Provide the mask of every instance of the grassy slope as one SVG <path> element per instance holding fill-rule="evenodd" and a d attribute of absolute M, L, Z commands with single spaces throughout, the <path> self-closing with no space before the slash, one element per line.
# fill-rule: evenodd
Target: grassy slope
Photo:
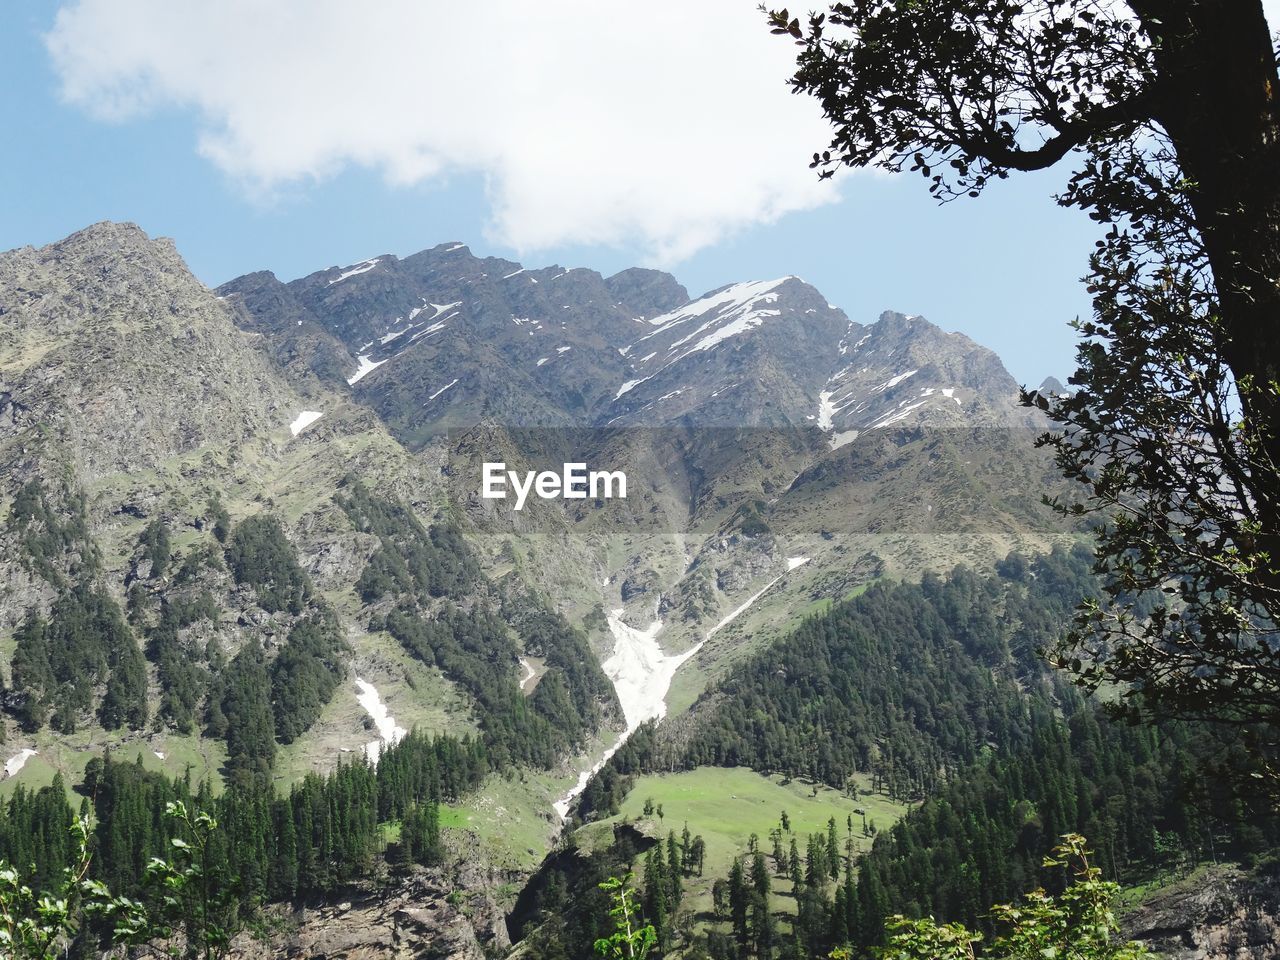
<path fill-rule="evenodd" d="M 686 821 L 692 834 L 701 834 L 707 846 L 703 876 L 686 879 L 683 909 L 699 912 L 711 910 L 711 885 L 717 879 L 727 877 L 734 857 L 745 851 L 750 835 L 755 833 L 766 856 L 771 852 L 770 831 L 778 826 L 782 810 L 788 812 L 792 834 L 783 836 L 784 851 L 794 835 L 803 856 L 808 833 L 826 833 L 828 819 L 835 817 L 842 844 L 846 834 L 846 817 L 853 816 L 855 850 L 866 851 L 872 840 L 861 836 L 861 816 L 853 811 L 862 808 L 879 829 L 887 828 L 908 810 L 878 795 L 861 795 L 855 800 L 824 786 L 794 780 L 786 784 L 780 776 L 765 776 L 745 768 L 701 768 L 689 772 L 640 777 L 624 802 L 618 816 L 582 828 L 578 834 L 583 847 L 591 847 L 612 837 L 612 825 L 622 820 L 642 821 L 646 799 L 663 806 L 663 819 L 649 818 L 646 831 L 664 835 L 673 830 L 678 839 Z M 777 877 L 774 882 L 775 908 L 789 912 L 790 882 Z"/>

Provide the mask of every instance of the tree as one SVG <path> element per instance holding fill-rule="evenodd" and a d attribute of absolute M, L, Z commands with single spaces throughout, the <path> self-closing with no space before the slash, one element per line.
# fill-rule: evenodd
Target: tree
<path fill-rule="evenodd" d="M 594 944 L 595 951 L 610 960 L 643 960 L 658 942 L 656 932 L 652 924 L 642 924 L 642 919 L 636 910 L 630 886 L 633 878 L 631 873 L 622 878 L 611 877 L 599 884 L 599 888 L 609 893 L 612 904 L 609 913 L 615 924 L 615 930 L 609 937 L 597 939 Z"/>
<path fill-rule="evenodd" d="M 191 960 L 216 960 L 226 955 L 240 920 L 234 878 L 219 874 L 213 867 L 214 837 L 219 825 L 210 814 L 179 801 L 166 803 L 165 814 L 177 824 L 181 835 L 170 840 L 173 859 L 152 858 L 146 868 L 146 883 L 162 893 L 154 909 L 149 912 L 141 902 L 124 897 L 108 898 L 106 885 L 95 882 L 93 888 L 103 906 L 96 909 L 114 924 L 113 941 L 132 947 L 147 945 L 158 955 Z"/>
<path fill-rule="evenodd" d="M 152 579 L 163 579 L 168 568 L 171 557 L 171 536 L 167 525 L 162 519 L 157 517 L 150 522 L 140 537 L 143 558 L 150 561 L 151 567 L 150 575 Z"/>
<path fill-rule="evenodd" d="M 918 171 L 941 200 L 978 195 L 993 180 L 1075 159 L 1076 168 L 1057 201 L 1086 212 L 1107 229 L 1090 260 L 1094 318 L 1077 326 L 1083 337 L 1070 396 L 1024 395 L 1062 428 L 1042 437 L 1067 477 L 1080 483 L 1086 502 L 1057 505 L 1069 514 L 1097 514 L 1098 568 L 1108 588 L 1104 601 L 1083 605 L 1073 632 L 1052 654 L 1088 688 L 1117 683 L 1129 712 L 1225 721 L 1251 730 L 1255 756 L 1267 763 L 1280 755 L 1274 731 L 1280 728 L 1280 325 L 1280 79 L 1261 1 L 1138 0 L 1102 5 L 1086 0 L 942 0 L 928 3 L 852 0 L 811 15 L 805 28 L 785 10 L 770 12 L 773 31 L 794 37 L 800 48 L 793 89 L 816 96 L 836 131 L 829 148 L 813 156 L 823 177 L 842 165 Z"/>
<path fill-rule="evenodd" d="M 705 855 L 705 842 L 700 834 L 693 838 L 690 853 L 690 858 L 686 863 L 686 868 L 690 870 L 690 864 L 696 864 L 697 873 L 700 878 L 703 874 Z"/>
<path fill-rule="evenodd" d="M 49 960 L 82 952 L 71 947 L 86 929 L 86 920 L 100 918 L 108 924 L 110 943 L 133 948 L 144 947 L 156 955 L 217 960 L 225 955 L 236 929 L 233 886 L 226 877 L 214 878 L 208 868 L 210 841 L 218 823 L 202 812 L 190 813 L 182 803 L 169 803 L 165 813 L 177 821 L 188 839 L 172 838 L 173 860 L 152 858 L 147 867 L 148 878 L 163 892 L 153 909 L 130 897 L 112 895 L 104 881 L 88 878 L 91 863 L 89 821 L 84 817 L 76 818 L 71 827 L 75 855 L 53 888 L 40 894 L 25 883 L 16 868 L 0 859 L 0 956 L 22 960 Z"/>
<path fill-rule="evenodd" d="M 1154 960 L 1154 955 L 1138 944 L 1118 939 L 1118 925 L 1112 906 L 1120 890 L 1119 885 L 1101 880 L 1101 871 L 1090 864 L 1083 836 L 1066 835 L 1051 857 L 1045 858 L 1045 867 L 1073 866 L 1074 882 L 1056 899 L 1041 889 L 1028 894 L 1021 903 L 995 906 L 993 913 L 1002 930 L 986 951 L 978 952 L 977 946 L 984 938 L 957 923 L 939 925 L 932 919 L 913 920 L 897 915 L 887 923 L 892 933 L 888 947 L 880 954 L 886 960 L 972 960 L 980 955 L 985 960 L 1014 960 L 1027 957 L 1072 957 L 1081 960 Z"/>
<path fill-rule="evenodd" d="M 71 825 L 77 854 L 72 864 L 64 869 L 62 877 L 54 889 L 42 895 L 37 893 L 26 883 L 13 865 L 0 861 L 0 956 L 41 960 L 51 959 L 63 953 L 79 928 L 82 917 L 82 897 L 90 864 L 88 822 L 79 818 Z"/>

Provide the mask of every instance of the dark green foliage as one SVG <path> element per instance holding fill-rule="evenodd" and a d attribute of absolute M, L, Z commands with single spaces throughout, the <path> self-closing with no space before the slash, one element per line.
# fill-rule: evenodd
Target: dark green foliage
<path fill-rule="evenodd" d="M 150 576 L 154 579 L 163 579 L 168 569 L 171 556 L 171 539 L 167 524 L 159 517 L 149 523 L 141 535 L 142 558 L 151 562 Z"/>
<path fill-rule="evenodd" d="M 427 530 L 410 509 L 399 503 L 376 497 L 358 480 L 345 484 L 346 494 L 335 498 L 359 531 L 377 536 L 381 545 L 371 558 L 357 583 L 357 591 L 368 604 L 387 595 L 410 595 L 418 597 L 466 597 L 481 578 L 478 562 L 455 527 L 436 524 Z"/>
<path fill-rule="evenodd" d="M 407 650 L 426 663 L 438 665 L 448 678 L 463 687 L 476 700 L 476 719 L 485 735 L 492 758 L 500 766 L 515 760 L 548 767 L 558 756 L 558 750 L 572 741 L 567 739 L 578 726 L 558 731 L 533 709 L 519 689 L 512 666 L 518 653 L 505 624 L 490 611 L 479 606 L 466 613 L 449 607 L 435 619 L 426 619 L 403 605 L 387 615 L 386 628 Z"/>
<path fill-rule="evenodd" d="M 685 764 L 748 765 L 763 771 L 809 776 L 842 789 L 853 772 L 871 772 L 878 787 L 894 798 L 909 799 L 929 795 L 954 768 L 975 761 L 989 743 L 1009 751 L 1026 743 L 1029 728 L 1022 682 L 1044 683 L 1042 669 L 1034 664 L 1034 650 L 1055 635 L 1063 608 L 1092 589 L 1088 552 L 1078 548 L 1035 559 L 1030 583 L 984 579 L 961 567 L 945 580 L 927 575 L 920 585 L 877 585 L 858 598 L 804 622 L 792 635 L 737 667 L 719 686 L 724 695 L 703 717 L 687 749 Z"/>
<path fill-rule="evenodd" d="M 277 520 L 262 514 L 244 519 L 236 526 L 227 546 L 227 562 L 237 583 L 253 586 L 256 590 L 259 605 L 269 612 L 287 611 L 299 615 L 312 589 L 309 579 L 298 563 L 296 553 Z"/>
<path fill-rule="evenodd" d="M 657 742 L 656 721 L 647 721 L 638 727 L 604 767 L 589 780 L 574 810 L 574 816 L 577 821 L 584 822 L 617 814 L 622 801 L 630 790 L 637 773 L 657 768 L 656 750 Z"/>
<path fill-rule="evenodd" d="M 1039 716 L 1029 745 L 1009 757 L 991 757 L 949 785 L 890 830 L 878 836 L 871 855 L 862 862 L 862 882 L 881 890 L 893 910 L 960 921 L 989 930 L 988 907 L 1014 898 L 1043 882 L 1053 891 L 1054 878 L 1041 869 L 1041 861 L 1061 833 L 1089 831 L 1097 862 L 1107 876 L 1136 881 L 1162 862 L 1176 857 L 1193 862 L 1215 855 L 1247 859 L 1280 840 L 1280 824 L 1272 811 L 1245 808 L 1219 788 L 1195 777 L 1219 746 L 1199 732 L 1130 727 L 1108 721 L 1093 708 L 1081 707 L 1066 724 L 1049 714 Z"/>
<path fill-rule="evenodd" d="M 407 809 L 402 819 L 399 845 L 401 853 L 401 862 L 429 866 L 437 864 L 441 861 L 443 854 L 440 838 L 438 804 L 429 801 L 423 804 L 416 804 Z"/>
<path fill-rule="evenodd" d="M 383 749 L 378 762 L 379 797 L 378 805 L 379 817 L 385 821 L 399 820 L 412 805 L 426 799 L 454 802 L 479 784 L 491 769 L 483 743 L 472 738 L 430 737 L 413 730 L 396 744 Z"/>
<path fill-rule="evenodd" d="M 91 577 L 97 573 L 100 563 L 97 551 L 90 541 L 84 498 L 79 495 L 66 495 L 63 503 L 54 502 L 39 481 L 33 480 L 24 485 L 17 493 L 6 523 L 8 530 L 16 533 L 20 550 L 19 559 L 32 572 L 56 588 L 61 589 L 67 585 L 67 574 L 73 579 Z"/>
<path fill-rule="evenodd" d="M 929 798 L 878 840 L 853 877 L 841 852 L 837 824 L 809 838 L 803 864 L 793 837 L 788 863 L 796 890 L 795 942 L 782 955 L 822 956 L 840 943 L 882 944 L 885 916 L 894 912 L 963 922 L 990 930 L 989 907 L 1056 881 L 1040 864 L 1061 833 L 1078 832 L 1091 837 L 1105 875 L 1138 880 L 1172 859 L 1190 863 L 1224 853 L 1247 860 L 1280 841 L 1280 823 L 1270 811 L 1246 808 L 1223 787 L 1211 788 L 1204 773 L 1233 754 L 1218 741 L 1212 728 L 1137 729 L 1112 723 L 1063 684 L 1050 684 L 1033 653 L 1069 621 L 1074 598 L 1094 592 L 1085 552 L 1079 550 L 1026 561 L 1013 555 L 1000 565 L 1001 579 L 982 582 L 970 574 L 925 578 L 920 587 L 886 587 L 803 625 L 792 637 L 743 665 L 723 685 L 725 696 L 691 749 L 697 757 L 702 737 L 721 744 L 734 722 L 748 725 L 727 758 L 818 775 L 837 785 L 846 769 L 870 772 L 882 791 Z M 946 776 L 918 778 L 910 757 L 923 757 Z M 736 924 L 743 937 L 750 933 L 749 904 L 739 903 Z M 980 697 L 980 673 L 1006 677 Z M 880 722 L 905 706 L 909 724 Z M 881 719 L 861 712 L 864 703 L 877 703 Z M 951 709 L 977 737 L 968 742 Z M 866 673 L 867 687 L 851 676 L 858 668 Z"/>
<path fill-rule="evenodd" d="M 599 726 L 603 704 L 617 704 L 613 689 L 596 662 L 584 635 L 559 615 L 532 598 L 504 599 L 500 618 L 480 599 L 488 590 L 477 561 L 455 527 L 437 524 L 427 529 L 406 506 L 374 496 L 358 481 L 345 484 L 345 493 L 335 498 L 358 530 L 376 535 L 381 544 L 362 573 L 357 589 L 367 604 L 391 597 L 399 602 L 385 617 L 385 629 L 419 660 L 437 666 L 475 699 L 477 719 L 494 763 L 500 767 L 514 761 L 547 767 Z M 519 651 L 508 625 L 522 636 L 525 652 L 544 658 L 547 668 L 534 692 L 526 699 L 516 682 Z M 466 611 L 443 600 L 470 600 Z"/>
<path fill-rule="evenodd" d="M 215 538 L 219 543 L 225 544 L 232 530 L 232 525 L 230 516 L 220 499 L 215 496 L 209 500 L 207 506 L 209 518 L 212 524 L 212 531 Z"/>
<path fill-rule="evenodd" d="M 9 861 L 35 889 L 48 888 L 70 861 L 74 849 L 70 829 L 75 816 L 67 802 L 64 782 L 59 774 L 51 785 L 32 792 L 19 784 L 8 799 L 0 800 L 0 860 Z"/>
<path fill-rule="evenodd" d="M 531 598 L 503 599 L 502 614 L 522 637 L 525 654 L 543 657 L 546 669 L 530 700 L 534 710 L 564 731 L 595 730 L 602 718 L 602 707 L 606 706 L 616 713 L 620 711 L 613 686 L 600 667 L 582 631 L 574 628 L 564 616 Z"/>
<path fill-rule="evenodd" d="M 181 638 L 180 631 L 202 619 L 206 619 L 217 625 L 219 610 L 211 595 L 206 591 L 193 600 L 162 601 L 157 625 L 149 632 L 147 650 L 149 657 L 156 663 L 161 692 L 160 717 L 186 735 L 194 730 L 198 707 L 208 684 L 208 672 L 201 664 L 203 652 Z"/>
<path fill-rule="evenodd" d="M 167 856 L 179 826 L 164 810 L 171 800 L 214 813 L 220 825 L 209 852 L 210 866 L 221 891 L 234 893 L 248 909 L 262 899 L 277 900 L 331 891 L 371 872 L 383 848 L 379 822 L 403 818 L 414 863 L 436 864 L 442 856 L 438 814 L 440 801 L 475 788 L 487 771 L 483 748 L 474 740 L 424 736 L 414 732 L 383 753 L 376 771 L 362 760 L 342 765 L 328 776 L 308 775 L 282 798 L 260 777 L 236 777 L 222 796 L 214 799 L 206 784 L 193 792 L 190 783 L 145 770 L 139 762 L 119 763 L 108 754 L 88 762 L 81 790 L 92 798 L 95 818 L 93 875 L 118 892 L 149 900 L 161 893 L 142 884 L 150 858 Z M 28 871 L 37 888 L 46 888 L 72 857 L 69 827 L 73 818 L 60 777 L 52 787 L 32 793 L 20 787 L 0 807 L 0 857 Z"/>
<path fill-rule="evenodd" d="M 598 886 L 609 878 L 628 875 L 634 860 L 652 848 L 653 841 L 628 830 L 617 833 L 613 844 L 589 854 L 571 846 L 548 857 L 537 875 L 522 891 L 507 919 L 512 941 L 524 940 L 529 955 L 544 960 L 586 960 L 594 955 L 594 942 L 610 935 L 614 929 L 610 917 L 611 898 Z M 657 926 L 656 917 L 642 906 L 646 921 Z M 647 903 L 647 888 L 641 896 L 642 903 Z"/>
<path fill-rule="evenodd" d="M 761 501 L 750 501 L 736 511 L 734 518 L 742 535 L 749 538 L 753 538 L 768 535 L 771 531 L 763 516 L 767 505 Z"/>
<path fill-rule="evenodd" d="M 181 586 L 194 582 L 203 570 L 220 571 L 226 569 L 222 557 L 222 551 L 213 544 L 206 543 L 194 545 L 184 558 L 174 579 L 176 585 Z"/>
<path fill-rule="evenodd" d="M 104 683 L 107 688 L 99 706 L 99 721 L 110 730 L 124 725 L 140 730 L 147 718 L 145 662 L 136 642 L 115 601 L 102 590 L 82 581 L 59 595 L 52 606 L 48 620 L 33 612 L 26 617 L 16 633 L 16 648 L 12 664 L 15 689 L 27 695 L 20 719 L 26 729 L 37 730 L 51 713 L 54 727 L 65 734 L 74 731 L 82 714 L 92 708 L 95 688 Z"/>
<path fill-rule="evenodd" d="M 271 665 L 272 704 L 275 720 L 275 730 L 282 743 L 290 743 L 309 728 L 318 717 L 323 706 L 328 703 L 346 671 L 340 656 L 346 649 L 336 616 L 327 608 L 298 621 L 291 629 L 286 643 Z"/>
<path fill-rule="evenodd" d="M 268 782 L 276 747 L 274 736 L 275 724 L 271 703 L 271 683 L 261 647 L 251 642 L 245 646 L 225 670 L 217 677 L 211 692 L 208 729 L 212 735 L 225 738 L 228 750 L 227 779 L 231 783 L 243 786 L 253 782 Z"/>
<path fill-rule="evenodd" d="M 122 726 L 138 731 L 145 726 L 148 712 L 147 701 L 147 677 L 144 659 L 130 631 L 116 612 L 115 622 L 120 628 L 115 632 L 108 658 L 110 670 L 106 688 L 98 713 L 99 722 L 107 730 L 117 729 Z"/>
<path fill-rule="evenodd" d="M 92 761 L 86 771 L 85 789 L 92 797 L 97 821 L 94 836 L 96 849 L 95 864 L 96 876 L 117 892 L 135 894 L 139 892 L 147 863 L 153 857 L 163 857 L 169 854 L 169 841 L 174 835 L 175 824 L 165 814 L 165 803 L 185 798 L 188 793 L 186 786 L 143 768 L 140 757 L 133 763 L 116 763 L 108 754 Z"/>

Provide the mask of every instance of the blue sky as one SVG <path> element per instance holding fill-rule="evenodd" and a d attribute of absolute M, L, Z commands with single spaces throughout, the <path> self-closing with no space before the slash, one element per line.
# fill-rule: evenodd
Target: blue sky
<path fill-rule="evenodd" d="M 638 68 L 601 103 L 581 96 L 607 68 L 591 61 L 544 85 L 528 80 L 541 65 L 553 74 L 563 51 L 539 48 L 536 30 L 494 95 L 479 79 L 454 89 L 406 55 L 404 69 L 362 88 L 360 63 L 387 59 L 377 47 L 416 25 L 390 22 L 352 44 L 352 74 L 313 91 L 306 71 L 326 72 L 334 58 L 323 50 L 352 32 L 345 24 L 328 37 L 321 26 L 273 72 L 256 74 L 254 65 L 268 58 L 246 37 L 217 35 L 235 25 L 183 21 L 181 0 L 166 0 L 164 22 L 150 0 L 80 0 L 72 5 L 22 0 L 0 6 L 0 119 L 9 144 L 0 154 L 0 249 L 48 243 L 99 219 L 128 220 L 174 240 L 197 276 L 212 286 L 250 270 L 269 269 L 284 279 L 386 253 L 405 255 L 444 241 L 465 240 L 474 251 L 529 263 L 587 266 L 607 274 L 634 264 L 662 265 L 696 294 L 735 280 L 798 274 L 862 323 L 888 308 L 919 314 L 997 350 L 1017 379 L 1034 385 L 1049 373 L 1065 378 L 1072 366 L 1074 335 L 1067 322 L 1089 309 L 1080 283 L 1096 228 L 1080 214 L 1056 208 L 1050 197 L 1067 170 L 1001 182 L 980 199 L 937 206 L 917 176 L 856 175 L 818 185 L 799 158 L 818 146 L 811 106 L 781 90 L 789 51 L 770 45 L 741 77 L 731 73 L 745 45 L 778 43 L 760 27 L 750 0 L 739 29 L 695 37 L 700 53 L 683 86 L 651 83 Z M 430 25 L 432 42 L 464 47 L 475 25 L 436 20 Z M 273 29 L 290 38 L 301 28 L 284 11 Z M 759 82 L 771 95 L 734 99 L 741 86 Z M 55 58 L 44 40 L 63 8 Z M 435 111 L 413 128 L 418 102 Z M 604 54 L 621 59 L 648 54 L 616 48 Z M 688 89 L 699 84 L 709 91 L 702 102 Z M 546 45 L 573 41 L 547 33 Z M 534 87 L 525 101 L 513 91 Z"/>

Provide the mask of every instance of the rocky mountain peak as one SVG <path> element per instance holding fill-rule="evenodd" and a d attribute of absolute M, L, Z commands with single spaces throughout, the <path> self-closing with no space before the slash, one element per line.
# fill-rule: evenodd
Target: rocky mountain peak
<path fill-rule="evenodd" d="M 994 353 L 959 333 L 948 333 L 921 317 L 886 310 L 875 324 L 847 337 L 841 348 L 842 364 L 823 387 L 816 422 L 833 435 L 832 443 L 839 446 L 866 431 L 910 424 L 938 426 L 1009 426 L 1027 423 L 1029 414 L 1017 405 L 1017 384 Z"/>
<path fill-rule="evenodd" d="M 610 292 L 617 300 L 643 309 L 642 318 L 668 312 L 689 301 L 688 291 L 672 275 L 658 270 L 637 267 L 624 270 L 606 279 L 605 283 Z"/>
<path fill-rule="evenodd" d="M 818 426 L 837 438 L 880 427 L 924 423 L 976 425 L 1020 421 L 1015 384 L 994 354 L 960 334 L 945 333 L 922 317 L 887 311 L 870 327 L 852 321 L 817 289 L 796 276 L 733 283 L 692 298 L 672 275 L 635 267 L 606 278 L 594 270 L 561 266 L 529 267 L 504 259 L 476 257 L 464 244 L 450 241 L 401 259 L 389 254 L 318 272 L 284 285 L 268 274 L 250 274 L 219 289 L 237 304 L 240 326 L 267 334 L 274 355 L 291 371 L 312 374 L 357 394 L 415 446 L 446 427 L 491 420 L 511 425 L 655 425 Z"/>
<path fill-rule="evenodd" d="M 1037 389 L 1041 394 L 1049 396 L 1060 396 L 1069 393 L 1068 388 L 1061 383 L 1056 377 L 1050 376 L 1045 378 Z"/>
<path fill-rule="evenodd" d="M 207 445 L 229 446 L 288 424 L 293 401 L 282 379 L 231 321 L 230 312 L 190 273 L 171 241 L 150 239 L 137 225 L 102 223 L 45 247 L 0 253 L 0 314 L 5 315 L 0 351 L 7 391 L 45 423 L 49 435 L 90 478 L 119 469 L 140 468 Z"/>

